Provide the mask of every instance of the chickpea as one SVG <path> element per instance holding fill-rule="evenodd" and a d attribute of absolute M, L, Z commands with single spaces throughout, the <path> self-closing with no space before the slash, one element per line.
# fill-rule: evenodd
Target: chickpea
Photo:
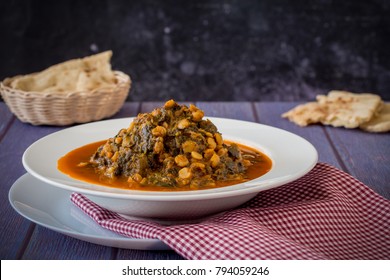
<path fill-rule="evenodd" d="M 189 109 L 191 112 L 195 112 L 195 111 L 199 110 L 194 104 L 190 104 Z"/>
<path fill-rule="evenodd" d="M 115 162 L 115 160 L 116 162 L 119 156 L 119 152 L 117 150 L 111 158 L 111 160 Z"/>
<path fill-rule="evenodd" d="M 201 160 L 203 157 L 201 154 L 195 151 L 192 151 L 191 154 L 192 158 L 199 160 Z"/>
<path fill-rule="evenodd" d="M 175 106 L 176 102 L 175 101 L 171 99 L 172 100 L 167 101 L 164 106 L 166 109 L 169 109 Z"/>
<path fill-rule="evenodd" d="M 141 185 L 146 185 L 147 183 L 147 179 L 145 178 L 143 178 L 140 182 Z"/>
<path fill-rule="evenodd" d="M 127 129 L 127 133 L 130 133 L 132 129 L 133 129 L 135 124 L 134 123 L 133 121 Z"/>
<path fill-rule="evenodd" d="M 134 174 L 131 178 L 132 179 L 137 182 L 138 182 L 138 183 L 142 181 L 143 177 L 138 173 Z"/>
<path fill-rule="evenodd" d="M 103 146 L 103 150 L 106 152 L 110 152 L 111 150 L 111 146 L 107 143 Z"/>
<path fill-rule="evenodd" d="M 200 170 L 204 170 L 205 168 L 205 164 L 199 162 L 195 162 L 190 165 L 191 170 L 200 169 Z"/>
<path fill-rule="evenodd" d="M 210 137 L 208 139 L 207 137 L 208 148 L 213 149 L 215 149 L 217 145 L 214 139 Z"/>
<path fill-rule="evenodd" d="M 175 157 L 175 161 L 178 166 L 180 167 L 184 167 L 188 165 L 189 163 L 189 162 L 186 156 L 182 155 L 179 155 Z"/>
<path fill-rule="evenodd" d="M 208 137 L 213 137 L 212 133 L 205 131 L 205 135 Z"/>
<path fill-rule="evenodd" d="M 165 127 L 161 126 L 155 126 L 157 127 L 153 128 L 151 132 L 153 136 L 159 136 L 164 137 L 166 135 L 167 131 Z"/>
<path fill-rule="evenodd" d="M 220 133 L 216 133 L 215 132 L 214 137 L 216 141 L 217 145 L 221 146 L 223 144 L 223 140 L 222 137 Z"/>
<path fill-rule="evenodd" d="M 204 153 L 204 158 L 207 160 L 209 160 L 212 156 L 214 154 L 214 150 L 212 149 L 206 149 Z"/>
<path fill-rule="evenodd" d="M 158 108 L 157 108 L 155 109 L 151 112 L 151 114 L 154 118 L 155 117 L 159 116 L 161 114 L 161 110 Z"/>
<path fill-rule="evenodd" d="M 175 110 L 174 115 L 177 119 L 178 118 L 183 114 L 183 109 L 181 109 L 176 111 Z"/>
<path fill-rule="evenodd" d="M 129 136 L 126 136 L 122 141 L 122 147 L 125 147 L 130 145 L 131 139 Z"/>
<path fill-rule="evenodd" d="M 211 188 L 216 186 L 216 183 L 213 181 L 209 181 L 209 183 L 208 181 L 206 185 L 205 183 L 205 187 Z"/>
<path fill-rule="evenodd" d="M 176 180 L 179 185 L 184 186 L 189 184 L 190 183 L 190 179 L 186 179 L 178 178 Z"/>
<path fill-rule="evenodd" d="M 190 140 L 185 141 L 182 145 L 182 148 L 185 154 L 186 153 L 190 153 L 195 150 L 196 150 L 197 146 L 198 145 L 194 142 Z"/>
<path fill-rule="evenodd" d="M 227 152 L 228 152 L 226 148 L 222 148 L 220 149 L 219 149 L 217 153 L 219 156 L 223 156 L 227 154 Z"/>
<path fill-rule="evenodd" d="M 127 182 L 130 183 L 135 182 L 135 181 L 132 177 L 128 177 Z"/>
<path fill-rule="evenodd" d="M 192 174 L 189 168 L 187 167 L 183 167 L 185 168 L 180 169 L 178 173 L 179 177 L 179 178 L 184 179 L 188 179 L 192 177 Z"/>
<path fill-rule="evenodd" d="M 115 152 L 118 151 L 118 146 L 113 144 L 111 146 L 111 152 Z"/>
<path fill-rule="evenodd" d="M 179 121 L 178 124 L 178 129 L 184 129 L 190 126 L 190 122 L 186 119 L 183 119 Z"/>
<path fill-rule="evenodd" d="M 204 112 L 202 110 L 199 110 L 192 112 L 192 119 L 197 122 L 201 121 L 204 116 Z"/>
<path fill-rule="evenodd" d="M 117 145 L 118 144 L 122 143 L 122 137 L 116 137 L 114 141 Z"/>
<path fill-rule="evenodd" d="M 105 175 L 110 178 L 114 178 L 115 167 L 114 169 L 114 167 L 110 167 L 106 169 L 106 171 Z"/>
<path fill-rule="evenodd" d="M 164 146 L 163 142 L 157 141 L 154 146 L 154 152 L 158 154 L 159 153 L 160 153 L 164 150 Z"/>
<path fill-rule="evenodd" d="M 212 157 L 210 159 L 210 163 L 213 168 L 215 168 L 220 162 L 220 157 L 216 154 L 214 153 Z"/>

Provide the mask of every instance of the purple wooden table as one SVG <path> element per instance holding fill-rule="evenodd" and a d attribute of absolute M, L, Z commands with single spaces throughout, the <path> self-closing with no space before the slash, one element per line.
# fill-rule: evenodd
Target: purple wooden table
<path fill-rule="evenodd" d="M 22 175 L 26 173 L 22 165 L 21 159 L 24 151 L 30 144 L 42 137 L 63 128 L 47 126 L 33 126 L 21 122 L 13 116 L 4 103 L 0 103 L 0 197 L 1 201 L 0 230 L 0 259 L 182 259 L 179 255 L 172 251 L 153 251 L 121 249 L 93 244 L 63 235 L 31 222 L 15 212 L 8 201 L 8 192 L 13 183 Z M 261 123 L 281 128 L 302 136 L 312 143 L 319 152 L 319 161 L 328 163 L 349 173 L 386 198 L 390 200 L 390 134 L 371 134 L 356 130 L 326 127 L 316 125 L 304 128 L 299 127 L 280 117 L 281 114 L 296 105 L 296 103 L 286 102 L 196 102 L 197 106 L 204 110 L 208 116 L 231 118 Z M 147 112 L 163 103 L 154 102 L 138 103 L 125 103 L 122 109 L 114 118 L 118 118 L 134 116 L 141 112 Z"/>

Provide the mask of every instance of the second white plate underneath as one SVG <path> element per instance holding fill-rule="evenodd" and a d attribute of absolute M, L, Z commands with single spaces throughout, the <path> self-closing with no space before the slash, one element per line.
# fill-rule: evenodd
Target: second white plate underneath
<path fill-rule="evenodd" d="M 170 249 L 166 244 L 156 239 L 139 239 L 124 237 L 101 227 L 71 202 L 70 197 L 71 192 L 61 188 L 57 188 L 39 180 L 28 174 L 24 174 L 14 183 L 9 192 L 9 199 L 12 206 L 20 215 L 33 222 L 42 226 L 61 233 L 84 241 L 107 246 L 128 249 L 151 250 L 165 250 Z"/>

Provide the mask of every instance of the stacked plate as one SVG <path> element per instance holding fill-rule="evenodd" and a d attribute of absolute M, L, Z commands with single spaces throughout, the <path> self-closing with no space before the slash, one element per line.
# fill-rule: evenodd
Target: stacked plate
<path fill-rule="evenodd" d="M 90 143 L 100 141 L 116 135 L 119 130 L 129 126 L 133 118 L 102 121 L 71 127 L 49 135 L 32 144 L 23 154 L 23 164 L 28 173 L 17 180 L 11 188 L 9 196 L 12 206 L 23 216 L 41 225 L 68 235 L 91 242 L 114 247 L 141 249 L 167 249 L 165 245 L 157 240 L 133 239 L 120 236 L 101 228 L 70 202 L 69 196 L 73 192 L 81 193 L 101 206 L 130 218 L 141 219 L 150 219 L 166 222 L 186 222 L 222 212 L 241 205 L 262 191 L 277 187 L 302 177 L 314 167 L 318 158 L 316 149 L 306 140 L 292 133 L 276 128 L 255 123 L 229 119 L 209 118 L 218 128 L 225 139 L 240 143 L 254 148 L 268 155 L 272 161 L 272 169 L 263 176 L 244 183 L 215 189 L 189 191 L 155 192 L 127 190 L 96 185 L 71 178 L 57 169 L 57 160 L 74 149 Z"/>

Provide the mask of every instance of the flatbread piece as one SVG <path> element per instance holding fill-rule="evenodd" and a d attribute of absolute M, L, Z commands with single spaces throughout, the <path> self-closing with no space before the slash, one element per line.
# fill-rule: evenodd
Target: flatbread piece
<path fill-rule="evenodd" d="M 286 118 L 300 126 L 306 126 L 310 124 L 317 123 L 321 122 L 325 117 L 327 113 L 325 109 L 316 102 L 310 102 L 305 104 L 304 104 L 296 106 L 296 107 L 289 111 L 283 114 L 282 117 Z"/>
<path fill-rule="evenodd" d="M 15 78 L 11 83 L 11 87 L 25 91 L 46 92 L 63 92 L 88 91 L 104 87 L 114 87 L 116 82 L 115 75 L 111 68 L 110 60 L 112 56 L 112 51 L 107 51 L 98 54 L 79 59 L 74 59 L 58 64 L 52 66 L 40 72 L 26 75 Z"/>
<path fill-rule="evenodd" d="M 327 96 L 321 95 L 317 96 L 317 101 L 321 107 L 324 107 L 327 112 L 325 118 L 321 120 L 321 123 L 325 125 L 330 125 L 337 127 L 356 128 L 361 124 L 369 121 L 380 108 L 382 104 L 381 98 L 377 95 L 368 93 L 363 93 L 359 94 L 343 91 L 330 91 Z"/>
<path fill-rule="evenodd" d="M 313 123 L 319 123 L 336 127 L 356 128 L 372 119 L 382 106 L 383 102 L 378 95 L 367 93 L 354 93 L 343 91 L 331 91 L 326 95 L 317 95 L 317 102 L 310 102 L 296 107 L 282 115 L 282 117 L 287 118 L 291 121 L 301 126 L 306 126 Z"/>
<path fill-rule="evenodd" d="M 375 116 L 369 121 L 360 125 L 359 127 L 364 130 L 370 132 L 381 133 L 390 131 L 390 103 L 385 103 L 382 108 L 378 113 L 376 116 Z"/>

